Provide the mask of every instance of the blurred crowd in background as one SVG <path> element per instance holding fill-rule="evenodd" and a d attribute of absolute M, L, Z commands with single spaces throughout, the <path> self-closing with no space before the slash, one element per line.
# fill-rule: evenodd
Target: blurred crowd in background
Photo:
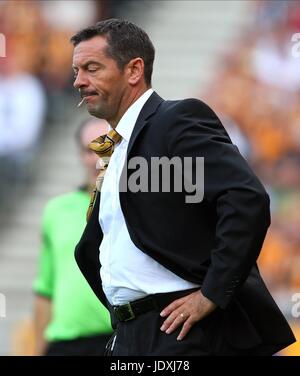
<path fill-rule="evenodd" d="M 222 68 L 207 91 L 205 99 L 223 119 L 225 125 L 241 152 L 254 168 L 264 183 L 271 197 L 272 223 L 259 260 L 262 272 L 272 291 L 279 294 L 284 290 L 299 291 L 300 287 L 300 131 L 300 59 L 292 54 L 292 35 L 300 31 L 300 2 L 268 1 L 255 2 L 256 22 L 241 38 L 239 44 L 229 50 L 222 63 Z"/>
<path fill-rule="evenodd" d="M 254 1 L 251 8 L 256 14 L 256 22 L 240 36 L 240 42 L 234 46 L 228 46 L 228 53 L 223 56 L 213 81 L 201 96 L 219 115 L 232 138 L 266 186 L 271 198 L 272 223 L 259 260 L 262 273 L 273 294 L 290 298 L 290 291 L 300 291 L 300 118 L 300 59 L 292 55 L 292 35 L 300 31 L 300 1 Z M 7 57 L 0 61 L 0 207 L 11 187 L 31 177 L 31 170 L 45 126 L 49 126 L 64 114 L 66 97 L 74 96 L 71 67 L 72 47 L 68 40 L 75 31 L 102 18 L 118 16 L 122 8 L 127 6 L 127 1 L 96 1 L 90 0 L 73 7 L 72 2 L 46 1 L 18 1 L 18 7 L 12 6 L 13 1 L 0 1 L 0 30 L 7 38 Z"/>

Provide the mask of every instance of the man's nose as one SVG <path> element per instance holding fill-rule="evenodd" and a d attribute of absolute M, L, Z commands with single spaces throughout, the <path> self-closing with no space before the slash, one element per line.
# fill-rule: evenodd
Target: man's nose
<path fill-rule="evenodd" d="M 84 73 L 84 72 L 79 71 L 73 84 L 74 88 L 79 89 L 82 87 L 89 85 L 85 74 Z"/>

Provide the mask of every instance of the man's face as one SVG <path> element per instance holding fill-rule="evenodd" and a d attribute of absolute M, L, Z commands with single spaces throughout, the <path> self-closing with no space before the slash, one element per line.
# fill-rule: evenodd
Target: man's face
<path fill-rule="evenodd" d="M 105 37 L 97 36 L 89 40 L 81 42 L 74 48 L 73 61 L 73 67 L 75 75 L 74 87 L 80 90 L 81 96 L 85 98 L 85 103 L 90 114 L 99 118 L 105 119 L 109 121 L 115 118 L 118 112 L 122 98 L 128 85 L 126 78 L 126 74 L 118 68 L 117 63 L 111 58 L 106 55 L 107 42 Z"/>

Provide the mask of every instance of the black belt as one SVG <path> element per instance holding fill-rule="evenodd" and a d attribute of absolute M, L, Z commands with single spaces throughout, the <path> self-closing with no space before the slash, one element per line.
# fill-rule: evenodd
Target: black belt
<path fill-rule="evenodd" d="M 150 311 L 155 310 L 160 312 L 163 309 L 173 301 L 189 294 L 195 291 L 200 289 L 200 287 L 191 289 L 167 293 L 162 293 L 150 295 L 146 297 L 123 305 L 115 306 L 111 306 L 110 309 L 111 314 L 120 322 L 124 322 L 132 320 L 136 318 L 142 314 Z"/>

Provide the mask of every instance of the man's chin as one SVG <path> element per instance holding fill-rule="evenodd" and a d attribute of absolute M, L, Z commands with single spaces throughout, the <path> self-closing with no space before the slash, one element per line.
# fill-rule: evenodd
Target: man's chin
<path fill-rule="evenodd" d="M 93 117 L 103 118 L 103 116 L 102 111 L 98 108 L 92 105 L 87 104 L 87 111 L 88 111 L 90 115 L 95 116 Z"/>
<path fill-rule="evenodd" d="M 91 115 L 95 115 L 97 112 L 97 110 L 94 106 L 87 104 L 87 110 Z"/>

